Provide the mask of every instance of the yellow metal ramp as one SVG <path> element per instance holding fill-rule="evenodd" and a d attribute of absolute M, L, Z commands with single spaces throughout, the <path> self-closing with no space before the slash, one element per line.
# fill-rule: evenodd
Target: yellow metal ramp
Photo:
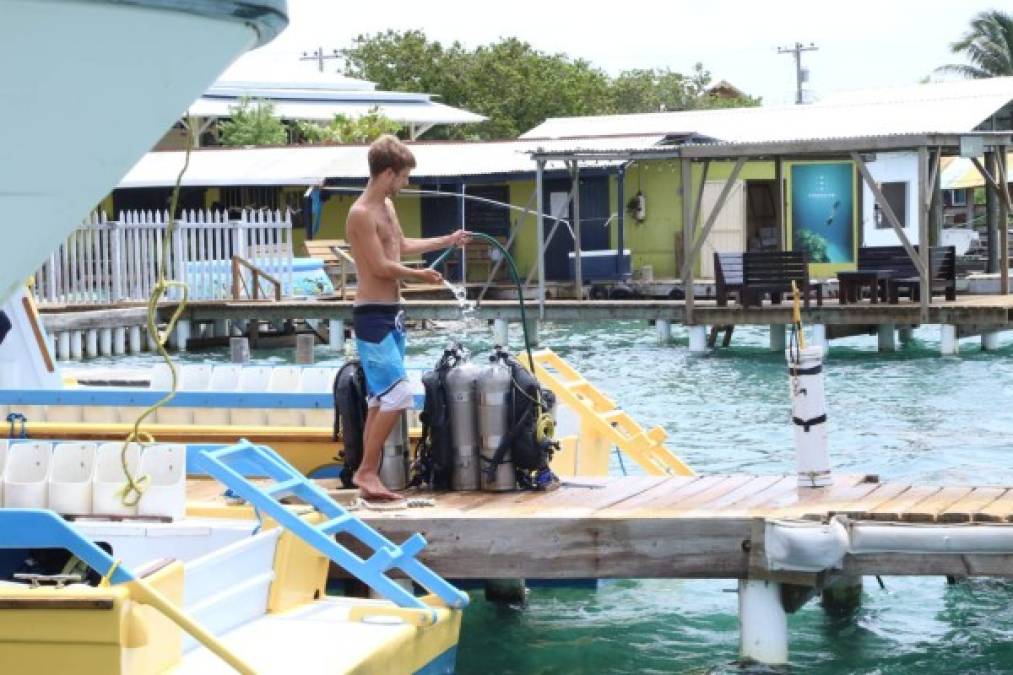
<path fill-rule="evenodd" d="M 659 426 L 646 431 L 627 413 L 619 408 L 616 403 L 589 382 L 552 350 L 543 349 L 533 353 L 535 375 L 541 383 L 555 394 L 559 402 L 574 411 L 580 419 L 579 451 L 575 456 L 575 473 L 586 475 L 606 475 L 610 450 L 614 446 L 630 457 L 650 475 L 696 475 L 688 466 L 664 445 L 668 434 Z"/>

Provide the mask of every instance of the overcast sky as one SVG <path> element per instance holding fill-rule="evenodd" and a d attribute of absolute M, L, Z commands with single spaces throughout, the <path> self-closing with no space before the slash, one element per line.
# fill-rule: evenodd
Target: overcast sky
<path fill-rule="evenodd" d="M 794 64 L 791 56 L 777 54 L 777 46 L 814 42 L 820 49 L 803 54 L 803 63 L 811 70 L 810 86 L 816 96 L 838 90 L 911 84 L 930 74 L 937 65 L 958 61 L 947 47 L 965 31 L 972 16 L 982 10 L 1004 7 L 1000 0 L 849 0 L 842 2 L 787 0 L 748 1 L 712 0 L 690 2 L 681 0 L 595 3 L 560 0 L 510 0 L 506 2 L 438 0 L 434 2 L 315 0 L 289 0 L 290 26 L 275 42 L 259 50 L 254 58 L 297 59 L 300 53 L 322 46 L 327 51 L 348 46 L 355 35 L 388 30 L 422 29 L 430 38 L 444 42 L 458 41 L 472 47 L 515 35 L 542 50 L 586 59 L 612 75 L 629 68 L 665 68 L 688 73 L 696 62 L 702 62 L 716 80 L 725 79 L 769 105 L 794 102 Z"/>

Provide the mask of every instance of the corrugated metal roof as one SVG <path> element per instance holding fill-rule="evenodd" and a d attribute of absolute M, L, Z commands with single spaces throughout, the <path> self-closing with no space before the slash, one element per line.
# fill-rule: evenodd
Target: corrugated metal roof
<path fill-rule="evenodd" d="M 256 148 L 217 148 L 193 151 L 182 185 L 189 186 L 298 185 L 316 185 L 327 179 L 362 180 L 368 178 L 367 145 L 345 146 L 307 146 Z M 517 141 L 474 143 L 423 142 L 409 144 L 417 160 L 417 168 L 412 172 L 415 179 L 502 174 L 533 174 L 535 166 L 528 153 L 536 149 L 561 150 L 578 147 L 605 150 L 639 150 L 655 146 L 665 139 L 663 135 L 546 141 Z M 150 152 L 139 161 L 119 184 L 119 188 L 172 186 L 183 163 L 183 152 Z M 601 161 L 598 166 L 615 166 L 615 161 Z M 549 164 L 548 169 L 562 168 L 562 163 Z M 582 167 L 594 165 L 582 162 Z"/>
<path fill-rule="evenodd" d="M 272 101 L 275 116 L 282 119 L 320 121 L 331 121 L 338 113 L 350 117 L 360 117 L 376 110 L 394 121 L 404 124 L 457 124 L 476 123 L 485 120 L 483 116 L 436 102 L 423 95 L 414 99 L 402 100 L 380 96 L 383 92 L 371 92 L 365 91 L 343 98 L 332 97 L 320 100 L 281 98 L 275 98 L 268 94 L 251 96 L 251 98 L 263 98 Z M 189 115 L 196 117 L 229 117 L 232 108 L 239 105 L 239 98 L 203 96 L 190 106 Z"/>
<path fill-rule="evenodd" d="M 587 137 L 615 134 L 654 134 L 695 133 L 730 142 L 761 142 L 827 138 L 867 137 L 900 134 L 935 133 L 957 133 L 970 131 L 1013 99 L 1013 77 L 980 80 L 848 93 L 836 95 L 817 104 L 624 115 L 552 118 L 522 135 L 521 139 Z"/>

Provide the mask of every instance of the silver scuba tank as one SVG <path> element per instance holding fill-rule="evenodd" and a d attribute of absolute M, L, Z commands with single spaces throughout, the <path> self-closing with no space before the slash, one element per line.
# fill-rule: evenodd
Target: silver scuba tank
<path fill-rule="evenodd" d="M 480 489 L 479 466 L 479 444 L 476 415 L 476 383 L 482 372 L 481 368 L 467 361 L 450 369 L 446 376 L 446 382 L 454 460 L 451 482 L 452 489 L 460 491 Z"/>
<path fill-rule="evenodd" d="M 384 486 L 390 490 L 402 490 L 406 488 L 407 484 L 409 460 L 408 453 L 409 444 L 407 418 L 406 411 L 401 411 L 394 426 L 383 445 L 379 470 L 379 477 Z"/>
<path fill-rule="evenodd" d="M 483 368 L 477 382 L 478 406 L 478 429 L 480 438 L 481 460 L 481 486 L 484 491 L 504 491 L 513 490 L 516 486 L 516 479 L 513 465 L 509 451 L 504 455 L 503 460 L 496 468 L 494 479 L 490 480 L 486 474 L 495 452 L 507 430 L 509 421 L 508 396 L 512 382 L 511 372 L 508 366 L 497 358 L 489 365 Z"/>

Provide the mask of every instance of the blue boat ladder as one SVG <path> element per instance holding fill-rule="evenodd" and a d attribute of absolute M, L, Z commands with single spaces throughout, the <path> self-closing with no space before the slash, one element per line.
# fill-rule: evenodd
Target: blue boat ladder
<path fill-rule="evenodd" d="M 218 449 L 201 450 L 194 458 L 197 468 L 214 477 L 265 515 L 269 516 L 349 573 L 400 607 L 431 610 L 430 606 L 387 576 L 388 571 L 397 569 L 442 600 L 448 607 L 463 608 L 468 604 L 468 596 L 426 566 L 414 557 L 427 546 L 424 537 L 417 532 L 399 546 L 337 503 L 320 487 L 305 476 L 269 447 L 254 445 L 245 439 L 236 444 Z M 324 515 L 324 521 L 318 524 L 309 523 L 279 501 L 286 496 L 295 496 Z M 364 560 L 335 540 L 335 534 L 348 533 L 373 550 L 373 554 Z M 254 475 L 267 476 L 276 482 L 267 486 L 256 486 L 234 467 L 240 463 Z"/>

